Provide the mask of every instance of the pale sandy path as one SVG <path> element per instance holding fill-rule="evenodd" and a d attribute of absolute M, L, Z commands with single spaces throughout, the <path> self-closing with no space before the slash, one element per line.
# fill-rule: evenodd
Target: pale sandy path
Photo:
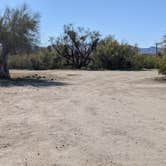
<path fill-rule="evenodd" d="M 43 71 L 37 73 L 48 76 L 50 78 L 56 78 L 56 83 L 38 87 L 33 85 L 19 86 L 0 87 L 0 166 L 166 166 L 166 83 L 154 81 L 153 78 L 157 76 L 157 71 L 128 72 L 112 71 L 103 71 L 99 72 L 91 71 Z M 12 73 L 23 74 L 29 75 L 34 72 L 22 71 L 12 71 Z"/>

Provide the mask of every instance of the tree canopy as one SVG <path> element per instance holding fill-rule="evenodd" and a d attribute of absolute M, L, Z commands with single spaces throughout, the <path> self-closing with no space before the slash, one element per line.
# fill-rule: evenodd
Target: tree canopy
<path fill-rule="evenodd" d="M 25 3 L 22 7 L 12 9 L 7 7 L 4 12 L 0 17 L 0 44 L 1 42 L 3 48 L 3 52 L 1 56 L 1 65 L 0 76 L 3 77 L 7 77 L 7 75 L 10 75 L 4 72 L 8 72 L 7 65 L 7 55 L 10 54 L 16 54 L 20 52 L 28 52 L 32 50 L 36 45 L 38 41 L 39 33 L 39 15 L 40 14 L 31 12 Z"/>
<path fill-rule="evenodd" d="M 68 64 L 72 65 L 74 68 L 78 68 L 79 69 L 83 67 L 85 67 L 90 63 L 92 59 L 91 54 L 96 48 L 98 44 L 100 37 L 100 36 L 99 32 L 87 30 L 81 27 L 76 27 L 78 28 L 72 27 L 74 26 L 70 24 L 64 26 L 64 32 L 62 36 L 58 37 L 55 41 L 51 39 L 51 42 L 52 46 L 59 55 L 59 56 L 63 56 L 66 60 Z"/>

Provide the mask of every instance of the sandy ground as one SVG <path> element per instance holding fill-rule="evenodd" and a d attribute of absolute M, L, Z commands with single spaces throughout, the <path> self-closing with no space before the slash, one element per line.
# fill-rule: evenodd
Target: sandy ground
<path fill-rule="evenodd" d="M 22 81 L 11 82 L 6 84 L 2 80 L 0 87 L 0 166 L 166 166 L 166 82 L 153 79 L 158 76 L 157 71 L 126 72 L 118 71 L 102 71 L 98 72 L 94 71 L 41 71 L 37 72 L 29 71 L 11 71 L 13 76 L 33 75 L 37 74 L 53 80 L 48 82 Z"/>

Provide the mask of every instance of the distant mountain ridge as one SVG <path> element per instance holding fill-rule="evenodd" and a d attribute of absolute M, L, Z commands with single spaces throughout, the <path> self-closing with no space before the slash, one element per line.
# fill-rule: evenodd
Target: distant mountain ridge
<path fill-rule="evenodd" d="M 139 48 L 139 53 L 142 54 L 155 54 L 156 52 L 156 47 L 152 46 L 153 47 L 145 48 Z"/>

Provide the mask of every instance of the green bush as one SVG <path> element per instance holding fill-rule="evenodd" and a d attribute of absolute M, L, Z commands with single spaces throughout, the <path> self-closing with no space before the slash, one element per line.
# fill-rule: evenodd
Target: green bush
<path fill-rule="evenodd" d="M 162 57 L 160 61 L 159 69 L 159 73 L 166 75 L 166 55 Z"/>
<path fill-rule="evenodd" d="M 111 70 L 109 69 L 116 70 L 122 70 L 129 69 L 132 67 L 131 64 L 131 57 L 132 57 L 137 54 L 137 50 L 136 47 L 131 46 L 125 43 L 120 43 L 113 38 L 112 37 L 108 37 L 101 41 L 96 51 L 93 54 L 93 63 L 91 63 L 90 68 L 95 69 L 106 69 Z"/>
<path fill-rule="evenodd" d="M 39 70 L 54 69 L 63 68 L 63 63 L 61 58 L 55 55 L 55 53 L 51 52 L 44 50 L 46 51 L 41 51 L 27 55 L 28 54 L 23 55 L 19 55 L 9 56 L 8 64 L 10 69 L 22 69 Z"/>
<path fill-rule="evenodd" d="M 130 61 L 132 68 L 133 69 L 137 70 L 144 69 L 152 69 L 159 68 L 159 65 L 160 57 L 157 57 L 153 55 L 134 55 L 136 56 L 131 57 Z"/>

